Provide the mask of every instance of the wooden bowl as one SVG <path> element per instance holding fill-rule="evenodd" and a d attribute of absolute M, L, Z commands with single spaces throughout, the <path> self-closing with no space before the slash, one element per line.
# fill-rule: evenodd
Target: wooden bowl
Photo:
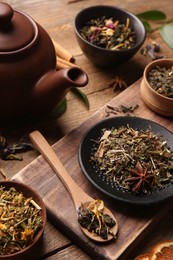
<path fill-rule="evenodd" d="M 77 41 L 80 47 L 84 54 L 94 65 L 102 67 L 106 67 L 115 66 L 132 58 L 141 47 L 146 37 L 146 32 L 145 28 L 143 24 L 138 17 L 128 11 L 114 6 L 102 5 L 95 6 L 91 6 L 87 8 L 83 9 L 76 15 L 74 23 L 74 28 Z M 96 19 L 101 17 L 104 16 L 109 19 L 112 18 L 118 20 L 120 24 L 125 24 L 128 17 L 130 20 L 130 27 L 135 31 L 136 37 L 135 44 L 132 48 L 128 49 L 120 50 L 112 50 L 99 47 L 95 45 L 84 39 L 81 35 L 80 30 L 86 23 L 92 19 Z"/>
<path fill-rule="evenodd" d="M 0 260 L 2 259 L 5 260 L 22 260 L 37 259 L 33 257 L 36 257 L 35 252 L 38 251 L 39 248 L 42 241 L 42 238 L 44 231 L 46 223 L 46 208 L 44 203 L 42 199 L 39 195 L 38 193 L 28 186 L 22 183 L 14 181 L 0 181 L 0 186 L 6 187 L 4 188 L 7 189 L 7 190 L 12 187 L 14 187 L 18 192 L 22 192 L 25 198 L 32 198 L 41 208 L 41 216 L 43 221 L 42 225 L 40 229 L 33 240 L 28 246 L 21 250 L 11 254 L 5 255 L 0 255 Z"/>
<path fill-rule="evenodd" d="M 140 90 L 141 96 L 145 104 L 153 111 L 161 115 L 171 117 L 173 116 L 173 98 L 170 98 L 156 92 L 150 85 L 147 79 L 148 77 L 148 73 L 157 66 L 161 67 L 170 68 L 173 66 L 173 59 L 161 59 L 152 62 L 147 65 L 145 69 L 143 74 L 143 78 L 141 83 Z"/>

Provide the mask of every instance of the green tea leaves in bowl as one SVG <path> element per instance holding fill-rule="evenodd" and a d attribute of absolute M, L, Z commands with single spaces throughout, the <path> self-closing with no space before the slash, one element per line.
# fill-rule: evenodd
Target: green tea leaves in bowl
<path fill-rule="evenodd" d="M 80 31 L 82 37 L 89 42 L 99 47 L 112 50 L 122 50 L 132 48 L 134 45 L 136 36 L 134 31 L 131 27 L 130 24 L 130 20 L 128 17 L 126 20 L 126 24 L 120 23 L 120 21 L 112 18 L 107 18 L 104 16 L 101 17 L 96 19 L 92 19 L 84 24 L 86 25 L 82 27 Z"/>

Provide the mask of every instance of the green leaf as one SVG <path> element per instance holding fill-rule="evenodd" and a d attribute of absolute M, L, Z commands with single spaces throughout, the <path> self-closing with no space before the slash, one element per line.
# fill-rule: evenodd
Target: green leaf
<path fill-rule="evenodd" d="M 65 97 L 53 110 L 51 114 L 52 119 L 53 118 L 56 118 L 60 116 L 66 111 L 67 107 L 67 101 Z"/>
<path fill-rule="evenodd" d="M 146 31 L 150 32 L 152 29 L 150 24 L 146 21 L 142 21 L 143 24 L 146 30 Z"/>
<path fill-rule="evenodd" d="M 147 11 L 137 14 L 138 18 L 142 19 L 143 20 L 149 20 L 156 21 L 165 20 L 166 18 L 166 14 L 164 12 L 157 10 L 150 10 L 148 11 Z"/>
<path fill-rule="evenodd" d="M 67 100 L 65 97 L 53 110 L 51 113 L 51 117 L 54 118 L 56 118 L 62 115 L 67 109 Z M 82 91 L 77 88 L 70 88 L 70 91 L 75 94 L 78 98 L 82 100 L 89 110 L 89 101 L 87 97 Z"/>
<path fill-rule="evenodd" d="M 160 31 L 160 34 L 163 39 L 167 44 L 170 48 L 173 48 L 173 26 L 169 24 L 166 24 L 162 26 L 159 31 Z"/>
<path fill-rule="evenodd" d="M 82 100 L 88 109 L 90 108 L 89 100 L 88 99 L 86 95 L 78 88 L 70 88 L 70 91 L 81 100 Z"/>

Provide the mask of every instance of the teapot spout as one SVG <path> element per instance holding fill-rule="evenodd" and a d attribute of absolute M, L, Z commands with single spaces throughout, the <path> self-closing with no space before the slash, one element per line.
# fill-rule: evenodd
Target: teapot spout
<path fill-rule="evenodd" d="M 88 77 L 86 73 L 81 69 L 77 67 L 71 67 L 73 68 L 68 68 L 62 69 L 58 71 L 51 71 L 49 72 L 40 79 L 35 86 L 33 90 L 33 97 L 31 97 L 35 99 L 34 105 L 35 103 L 37 107 L 37 111 L 41 112 L 45 111 L 49 112 L 51 110 L 64 98 L 71 87 L 83 87 L 87 85 L 88 83 Z"/>

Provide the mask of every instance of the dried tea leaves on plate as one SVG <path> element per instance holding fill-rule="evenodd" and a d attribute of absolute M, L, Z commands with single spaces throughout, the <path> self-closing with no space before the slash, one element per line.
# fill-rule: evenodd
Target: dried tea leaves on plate
<path fill-rule="evenodd" d="M 173 141 L 173 134 L 169 130 L 155 122 L 144 118 L 128 116 L 117 116 L 102 120 L 91 127 L 82 138 L 79 148 L 79 163 L 83 172 L 90 182 L 99 190 L 105 194 L 115 199 L 132 204 L 143 205 L 149 205 L 163 202 L 164 201 L 173 196 L 173 185 L 172 180 L 173 176 L 172 165 Z M 108 153 L 109 157 L 115 156 L 119 156 L 118 167 L 114 161 L 114 166 L 111 165 L 105 168 L 96 164 L 92 157 L 99 150 L 100 154 L 104 153 L 102 146 L 98 149 L 99 145 L 99 140 L 104 135 L 102 131 L 104 129 L 108 130 L 108 134 L 112 127 L 123 134 L 125 128 L 133 129 L 131 140 L 127 140 L 133 145 L 128 144 L 128 151 L 123 151 L 125 150 L 122 146 L 111 148 L 112 151 Z M 147 136 L 146 138 L 146 142 L 142 139 L 152 132 L 154 138 L 162 138 L 160 149 L 155 148 L 156 143 L 153 138 L 152 147 L 150 147 L 150 139 L 147 143 Z M 159 161 L 155 157 L 160 156 L 167 160 L 163 164 L 159 163 L 159 171 L 164 172 L 158 177 L 158 173 L 155 167 Z M 134 149 L 139 149 L 134 147 L 135 138 L 139 140 L 140 146 L 144 147 L 143 155 Z M 119 168 L 124 160 L 129 160 L 124 165 L 123 170 Z M 101 165 L 102 163 L 102 157 L 97 159 Z M 146 161 L 146 156 L 149 150 L 150 150 L 147 161 Z M 127 137 L 124 142 L 125 148 L 126 146 Z M 112 169 L 113 169 L 115 173 L 111 173 Z M 152 175 L 156 173 L 156 178 Z M 118 141 L 116 139 L 116 147 Z M 157 183 L 158 185 L 154 186 L 152 186 Z M 135 153 L 136 158 L 133 157 Z M 131 178 L 130 182 L 128 178 Z M 141 136 L 139 137 L 139 132 Z"/>

